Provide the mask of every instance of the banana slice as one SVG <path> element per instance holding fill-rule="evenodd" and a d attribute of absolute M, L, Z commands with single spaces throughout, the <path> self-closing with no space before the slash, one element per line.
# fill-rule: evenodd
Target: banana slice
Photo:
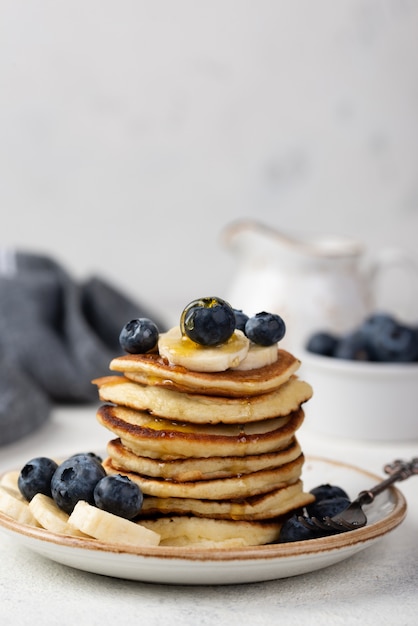
<path fill-rule="evenodd" d="M 93 506 L 84 501 L 79 501 L 70 516 L 69 520 L 69 524 L 75 528 L 101 541 L 116 544 L 140 546 L 157 546 L 160 542 L 160 536 L 159 534 L 136 523 L 100 509 Z"/>
<path fill-rule="evenodd" d="M 87 536 L 68 524 L 69 515 L 57 506 L 57 505 L 53 499 L 43 494 L 37 493 L 29 503 L 29 508 L 37 522 L 45 529 L 55 533 L 76 536 Z"/>
<path fill-rule="evenodd" d="M 18 491 L 11 489 L 4 485 L 0 486 L 0 511 L 4 513 L 18 522 L 24 524 L 35 526 L 39 526 L 29 507 L 29 504 Z"/>
<path fill-rule="evenodd" d="M 3 474 L 0 480 L 0 485 L 8 488 L 20 493 L 18 485 L 18 478 L 20 473 L 19 469 L 14 471 L 10 471 Z"/>
<path fill-rule="evenodd" d="M 261 346 L 250 342 L 249 350 L 246 356 L 237 367 L 231 368 L 235 370 L 250 370 L 260 368 L 264 366 L 270 365 L 277 361 L 278 357 L 278 344 L 276 343 L 270 346 Z"/>
<path fill-rule="evenodd" d="M 250 343 L 248 339 L 242 331 L 236 330 L 228 341 L 222 344 L 215 346 L 202 346 L 194 342 L 187 337 L 182 335 L 179 327 L 174 327 L 167 332 L 160 335 L 158 346 L 160 355 L 167 359 L 171 365 L 179 365 L 193 371 L 204 372 L 220 372 L 239 365 L 245 358 L 248 352 Z"/>

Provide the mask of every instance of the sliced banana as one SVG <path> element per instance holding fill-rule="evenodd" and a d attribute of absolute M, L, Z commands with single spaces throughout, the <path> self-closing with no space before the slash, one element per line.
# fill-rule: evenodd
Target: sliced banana
<path fill-rule="evenodd" d="M 4 513 L 18 522 L 23 524 L 27 524 L 35 526 L 39 526 L 29 507 L 29 504 L 19 492 L 4 485 L 0 486 L 0 511 Z"/>
<path fill-rule="evenodd" d="M 0 485 L 16 491 L 20 493 L 18 485 L 18 480 L 20 472 L 19 470 L 16 470 L 7 472 L 1 476 L 0 481 Z"/>
<path fill-rule="evenodd" d="M 75 507 L 69 518 L 69 524 L 73 527 L 101 541 L 116 544 L 140 546 L 157 546 L 160 542 L 160 535 L 157 533 L 131 521 L 97 508 L 84 501 L 79 501 Z"/>
<path fill-rule="evenodd" d="M 190 340 L 187 336 L 183 336 L 179 327 L 175 327 L 164 333 L 161 334 L 159 340 L 158 347 L 160 355 L 167 359 L 171 365 L 179 365 L 193 371 L 204 372 L 217 372 L 224 371 L 230 368 L 236 367 L 246 358 L 249 348 L 249 341 L 242 331 L 236 330 L 228 341 L 222 344 L 215 346 L 202 346 Z"/>
<path fill-rule="evenodd" d="M 250 370 L 260 368 L 272 364 L 278 360 L 278 344 L 276 343 L 270 346 L 260 346 L 250 341 L 250 346 L 246 357 L 237 366 L 231 369 L 240 370 Z"/>
<path fill-rule="evenodd" d="M 29 507 L 34 517 L 41 526 L 45 529 L 55 533 L 76 536 L 85 536 L 85 535 L 68 524 L 69 515 L 60 509 L 52 498 L 38 492 L 29 503 Z"/>

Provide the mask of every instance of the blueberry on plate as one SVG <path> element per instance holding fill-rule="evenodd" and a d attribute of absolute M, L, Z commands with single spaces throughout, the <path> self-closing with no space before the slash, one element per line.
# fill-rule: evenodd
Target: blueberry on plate
<path fill-rule="evenodd" d="M 72 459 L 84 457 L 95 460 L 100 463 L 102 463 L 103 458 L 93 452 L 88 452 L 84 453 L 74 453 L 76 454 L 70 456 L 67 460 Z"/>
<path fill-rule="evenodd" d="M 51 481 L 51 493 L 52 497 L 58 506 L 67 513 L 70 514 L 79 500 L 84 500 L 90 504 L 94 504 L 94 489 L 99 480 L 107 474 L 101 464 L 95 457 L 88 454 L 80 454 L 70 457 L 58 466 L 53 475 Z"/>
<path fill-rule="evenodd" d="M 350 499 L 346 497 L 342 496 L 337 496 L 331 498 L 319 500 L 310 504 L 306 507 L 307 512 L 309 516 L 318 518 L 319 519 L 323 519 L 326 517 L 332 517 L 337 514 L 343 511 L 350 503 Z"/>
<path fill-rule="evenodd" d="M 143 494 L 138 485 L 126 476 L 116 474 L 114 475 L 108 475 L 101 479 L 96 485 L 94 491 L 94 502 L 96 507 L 111 513 L 130 520 L 137 516 L 142 508 L 143 500 Z"/>
<path fill-rule="evenodd" d="M 326 499 L 331 499 L 337 497 L 343 497 L 347 498 L 349 497 L 346 491 L 342 488 L 340 486 L 327 483 L 319 485 L 310 490 L 310 493 L 315 496 L 315 502 Z"/>
<path fill-rule="evenodd" d="M 29 501 L 38 493 L 43 494 L 47 496 L 51 496 L 51 479 L 58 466 L 55 461 L 47 457 L 36 457 L 27 462 L 21 470 L 18 477 L 18 487 L 22 495 Z"/>
<path fill-rule="evenodd" d="M 312 353 L 324 356 L 333 356 L 333 355 L 338 343 L 338 338 L 333 334 L 329 332 L 323 331 L 319 331 L 311 335 L 307 342 L 306 346 L 306 350 Z"/>
<path fill-rule="evenodd" d="M 119 342 L 122 349 L 128 353 L 137 354 L 144 354 L 154 349 L 157 344 L 159 336 L 159 331 L 157 325 L 151 320 L 147 318 L 137 318 L 129 322 L 123 327 L 119 336 Z"/>
<path fill-rule="evenodd" d="M 306 527 L 298 518 L 298 514 L 294 514 L 286 520 L 281 528 L 278 541 L 280 543 L 294 542 L 296 541 L 309 540 L 321 536 L 321 530 L 313 528 L 311 529 Z"/>
<path fill-rule="evenodd" d="M 279 315 L 270 313 L 264 311 L 258 313 L 247 321 L 245 325 L 245 334 L 255 344 L 263 346 L 270 346 L 280 341 L 284 336 L 286 332 L 286 328 L 285 323 Z"/>
<path fill-rule="evenodd" d="M 234 311 L 230 305 L 223 299 L 216 297 L 205 297 L 190 302 L 184 309 L 181 315 L 180 322 L 181 332 L 194 342 L 203 346 L 215 346 L 226 342 L 232 335 L 235 329 L 236 321 Z"/>

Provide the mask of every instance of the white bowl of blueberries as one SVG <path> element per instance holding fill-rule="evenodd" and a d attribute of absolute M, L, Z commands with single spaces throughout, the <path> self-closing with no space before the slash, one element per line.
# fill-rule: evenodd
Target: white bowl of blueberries
<path fill-rule="evenodd" d="M 301 355 L 303 376 L 313 386 L 314 394 L 305 407 L 306 427 L 325 435 L 363 440 L 388 441 L 405 441 L 418 438 L 418 326 L 401 322 L 393 315 L 376 311 L 349 333 L 338 335 L 326 330 L 319 330 L 310 336 Z"/>

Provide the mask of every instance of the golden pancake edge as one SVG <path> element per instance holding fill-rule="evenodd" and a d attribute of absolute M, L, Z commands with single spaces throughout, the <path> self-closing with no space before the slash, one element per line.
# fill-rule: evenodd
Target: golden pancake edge
<path fill-rule="evenodd" d="M 274 417 L 287 415 L 291 412 L 296 410 L 312 396 L 312 389 L 309 384 L 293 376 L 273 391 L 257 395 L 230 398 L 193 393 L 184 393 L 158 386 L 136 383 L 123 376 L 108 376 L 93 381 L 98 387 L 100 400 L 108 402 L 138 410 L 147 411 L 153 415 L 177 421 L 208 424 L 224 423 L 229 424 L 240 423 L 248 421 L 260 421 Z"/>
<path fill-rule="evenodd" d="M 279 349 L 277 362 L 254 370 L 241 371 L 232 369 L 223 372 L 207 373 L 191 371 L 181 366 L 170 365 L 157 353 L 124 355 L 113 359 L 110 364 L 110 370 L 124 373 L 125 377 L 129 378 L 136 382 L 158 386 L 183 392 L 205 394 L 217 396 L 238 397 L 262 394 L 273 390 L 290 379 L 300 367 L 300 361 L 287 351 Z"/>
<path fill-rule="evenodd" d="M 302 408 L 284 417 L 238 425 L 222 424 L 196 426 L 153 417 L 149 413 L 134 410 L 123 407 L 104 404 L 97 409 L 97 418 L 100 423 L 123 441 L 124 445 L 138 455 L 165 460 L 180 458 L 232 457 L 236 456 L 245 457 L 279 450 L 289 445 L 295 433 L 303 423 L 304 415 Z"/>
<path fill-rule="evenodd" d="M 221 457 L 223 456 L 194 458 L 189 457 L 166 460 L 158 458 L 156 459 L 140 455 L 131 450 L 128 442 L 124 442 L 120 439 L 114 439 L 108 442 L 107 452 L 114 468 L 137 473 L 146 476 L 180 482 L 203 481 L 236 476 L 262 470 L 274 469 L 299 457 L 302 451 L 300 445 L 293 437 L 289 445 L 276 451 L 255 455 Z"/>

